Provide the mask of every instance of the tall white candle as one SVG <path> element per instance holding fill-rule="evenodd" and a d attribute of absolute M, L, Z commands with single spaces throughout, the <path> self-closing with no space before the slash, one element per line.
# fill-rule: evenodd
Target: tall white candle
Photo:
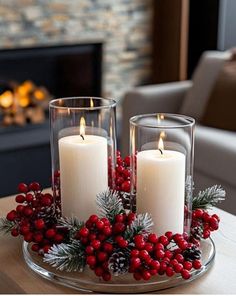
<path fill-rule="evenodd" d="M 137 154 L 137 209 L 138 213 L 142 213 L 149 212 L 152 216 L 154 224 L 154 231 L 159 235 L 163 234 L 167 231 L 172 231 L 175 233 L 182 233 L 184 226 L 184 206 L 185 184 L 185 155 L 179 152 L 170 150 L 150 150 L 142 151 Z"/>
<path fill-rule="evenodd" d="M 86 220 L 91 214 L 96 213 L 96 195 L 108 188 L 108 176 L 107 153 L 107 139 L 101 136 L 89 135 L 83 135 L 83 138 L 79 135 L 73 135 L 71 136 L 64 137 L 59 140 L 60 175 L 61 189 L 62 210 L 63 216 L 69 216 L 76 215 L 81 220 Z"/>

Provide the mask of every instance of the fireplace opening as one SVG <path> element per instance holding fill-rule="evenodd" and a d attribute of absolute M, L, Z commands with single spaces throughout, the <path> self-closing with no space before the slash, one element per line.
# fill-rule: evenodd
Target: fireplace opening
<path fill-rule="evenodd" d="M 48 103 L 52 98 L 75 96 L 101 96 L 102 66 L 102 43 L 93 43 L 89 44 L 81 44 L 57 46 L 0 50 L 0 161 L 2 169 L 0 172 L 0 196 L 15 193 L 18 182 L 29 182 L 37 180 L 44 186 L 50 186 L 51 167 L 49 138 Z"/>

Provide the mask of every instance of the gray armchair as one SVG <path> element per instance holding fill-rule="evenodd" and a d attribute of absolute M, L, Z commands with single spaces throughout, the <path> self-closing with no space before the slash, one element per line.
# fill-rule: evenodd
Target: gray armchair
<path fill-rule="evenodd" d="M 216 184 L 221 184 L 226 191 L 227 195 L 226 201 L 218 206 L 236 215 L 236 132 L 229 131 L 203 126 L 197 123 L 195 137 L 195 154 L 194 177 L 195 187 L 197 191 Z M 191 100 L 189 93 L 195 87 L 196 77 L 199 73 L 195 73 L 193 78 L 193 82 L 189 81 L 178 82 L 138 87 L 131 90 L 127 93 L 122 103 L 122 126 L 121 149 L 124 156 L 129 152 L 129 118 L 135 115 L 160 112 L 173 113 L 180 113 L 192 116 L 196 109 L 203 109 L 197 105 L 194 107 L 194 103 L 188 104 L 188 99 Z M 208 56 L 205 54 L 203 63 L 212 54 L 208 52 Z M 190 108 L 190 112 L 186 109 L 187 104 Z M 193 117 L 198 117 L 198 113 Z"/>

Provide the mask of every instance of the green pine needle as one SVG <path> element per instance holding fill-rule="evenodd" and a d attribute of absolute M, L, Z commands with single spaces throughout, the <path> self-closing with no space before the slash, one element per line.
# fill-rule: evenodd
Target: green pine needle
<path fill-rule="evenodd" d="M 226 193 L 224 189 L 219 185 L 215 185 L 211 187 L 199 192 L 198 195 L 193 198 L 192 208 L 193 210 L 198 208 L 207 209 L 208 209 L 214 206 L 225 199 Z"/>
<path fill-rule="evenodd" d="M 124 234 L 124 236 L 126 239 L 130 239 L 134 237 L 135 235 L 139 234 L 146 235 L 150 233 L 152 229 L 153 223 L 151 216 L 149 213 L 144 213 L 146 214 L 138 214 L 133 222 L 127 228 Z"/>
<path fill-rule="evenodd" d="M 107 190 L 97 195 L 97 200 L 96 200 L 99 211 L 101 216 L 104 217 L 108 218 L 109 220 L 113 222 L 116 215 L 124 212 L 124 209 L 123 204 L 118 192 L 113 191 L 111 190 Z"/>
<path fill-rule="evenodd" d="M 61 271 L 71 272 L 76 271 L 82 272 L 84 268 L 86 262 L 85 261 L 85 254 L 80 242 L 75 240 L 74 240 L 70 243 L 66 243 L 68 244 L 63 243 L 58 245 L 53 245 L 47 254 L 44 255 L 44 261 L 57 269 Z"/>
<path fill-rule="evenodd" d="M 4 232 L 2 233 L 6 234 L 10 233 L 13 228 L 15 228 L 16 224 L 12 221 L 10 221 L 5 218 L 0 218 L 0 232 Z"/>
<path fill-rule="evenodd" d="M 59 227 L 63 227 L 67 228 L 70 232 L 70 237 L 74 237 L 75 233 L 80 230 L 80 228 L 84 226 L 84 222 L 80 221 L 77 217 L 73 216 L 71 217 L 61 217 L 58 221 L 58 223 Z"/>

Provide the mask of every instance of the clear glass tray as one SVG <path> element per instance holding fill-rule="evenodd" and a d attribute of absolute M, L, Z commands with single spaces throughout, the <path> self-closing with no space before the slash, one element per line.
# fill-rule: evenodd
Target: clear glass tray
<path fill-rule="evenodd" d="M 180 275 L 176 275 L 170 278 L 165 276 L 154 276 L 148 281 L 143 280 L 139 281 L 134 280 L 131 274 L 115 277 L 113 276 L 112 280 L 108 282 L 99 279 L 91 270 L 87 269 L 82 273 L 74 272 L 69 273 L 59 271 L 43 262 L 42 257 L 31 251 L 28 243 L 23 242 L 23 252 L 24 258 L 28 266 L 35 272 L 42 277 L 51 281 L 80 291 L 87 292 L 126 293 L 141 293 L 161 290 L 181 285 L 194 280 L 205 273 L 213 263 L 215 256 L 215 245 L 211 238 L 201 242 L 202 257 L 202 268 L 198 270 L 194 270 L 192 273 L 192 277 L 188 280 L 183 280 Z"/>

